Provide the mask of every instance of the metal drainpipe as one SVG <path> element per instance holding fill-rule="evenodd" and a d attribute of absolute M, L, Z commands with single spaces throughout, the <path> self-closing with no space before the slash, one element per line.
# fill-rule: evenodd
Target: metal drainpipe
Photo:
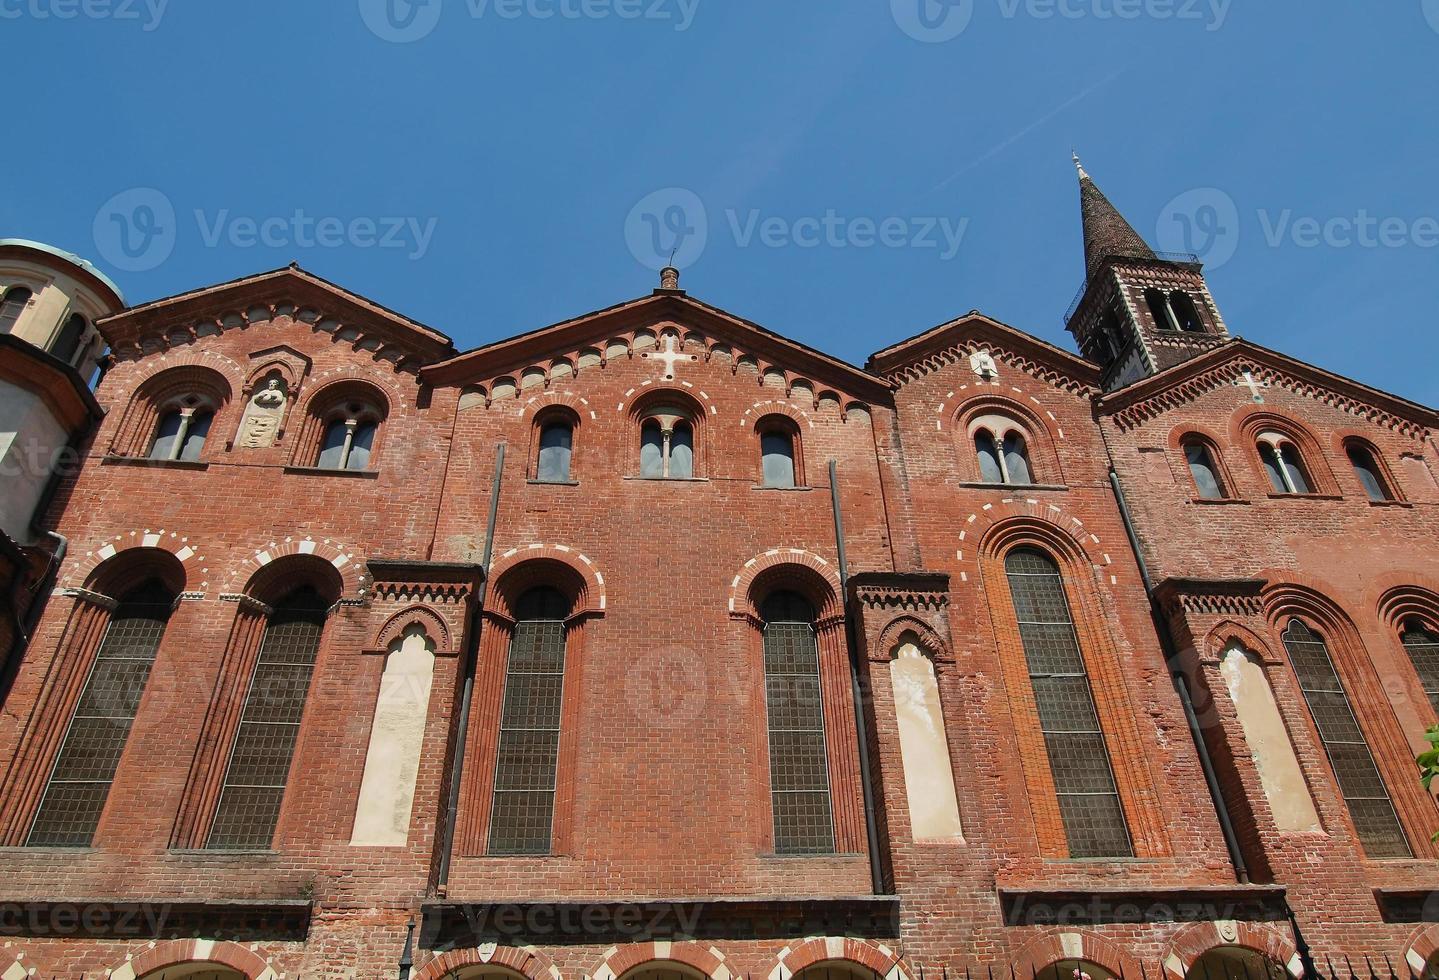
<path fill-rule="evenodd" d="M 1237 879 L 1242 885 L 1250 882 L 1249 874 L 1216 772 L 1193 703 L 1187 679 L 1177 667 L 1177 653 L 1169 625 L 1156 600 L 1152 583 L 1117 471 L 1111 466 L 1109 470 L 1109 480 L 1119 508 L 1129 542 L 1136 559 L 1149 603 L 1151 616 L 1170 670 L 1171 680 L 1180 699 L 1191 736 L 1194 743 Z"/>
<path fill-rule="evenodd" d="M 859 760 L 873 893 L 877 895 L 885 894 L 873 789 L 867 732 L 860 680 L 856 639 L 854 629 L 854 618 L 850 615 L 848 593 L 848 572 L 844 530 L 837 478 L 837 461 L 830 460 L 829 471 L 841 586 L 841 602 L 845 612 L 845 630 L 859 754 Z"/>
<path fill-rule="evenodd" d="M 478 661 L 484 609 L 488 591 L 499 500 L 506 450 L 504 443 L 497 446 L 486 542 L 482 565 L 482 579 L 471 615 L 470 642 L 467 646 L 454 759 L 452 767 L 435 892 L 442 897 L 446 894 L 453 850 L 459 800 L 467 743 L 470 712 Z"/>

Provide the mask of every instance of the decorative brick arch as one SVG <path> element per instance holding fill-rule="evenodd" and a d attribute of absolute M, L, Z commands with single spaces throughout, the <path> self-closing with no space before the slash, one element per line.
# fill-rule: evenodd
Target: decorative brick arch
<path fill-rule="evenodd" d="M 893 620 L 881 630 L 879 636 L 873 659 L 885 662 L 892 660 L 901 638 L 907 633 L 913 633 L 918 637 L 920 649 L 933 660 L 944 660 L 950 657 L 949 644 L 927 623 L 911 615 L 902 615 Z"/>
<path fill-rule="evenodd" d="M 780 952 L 777 964 L 768 976 L 767 980 L 787 980 L 808 967 L 824 962 L 843 961 L 871 970 L 884 980 L 911 980 L 895 952 L 883 944 L 850 937 L 820 937 L 807 940 L 794 947 L 787 947 Z"/>
<path fill-rule="evenodd" d="M 1087 931 L 1054 929 L 1029 943 L 1020 950 L 1010 966 L 1018 976 L 1032 976 L 1058 962 L 1069 960 L 1080 960 L 1095 963 L 1116 976 L 1142 976 L 1140 962 L 1116 943 Z"/>
<path fill-rule="evenodd" d="M 111 969 L 108 974 L 109 980 L 145 980 L 149 975 L 172 967 L 193 963 L 206 963 L 224 966 L 239 972 L 249 980 L 276 980 L 277 974 L 267 961 L 251 950 L 232 942 L 189 939 L 155 944 L 139 955 L 128 957 L 125 963 Z"/>
<path fill-rule="evenodd" d="M 173 555 L 185 569 L 185 587 L 188 591 L 203 592 L 209 588 L 208 568 L 203 565 L 207 558 L 200 551 L 200 546 L 187 536 L 175 531 L 147 528 L 131 530 L 95 542 L 77 555 L 60 577 L 59 584 L 61 588 L 85 588 L 92 581 L 97 568 L 111 559 L 144 549 L 158 549 Z"/>
<path fill-rule="evenodd" d="M 597 414 L 587 399 L 571 392 L 549 390 L 533 396 L 525 402 L 521 412 L 532 419 L 548 409 L 559 407 L 569 408 L 581 421 L 585 419 L 593 420 L 597 419 Z"/>
<path fill-rule="evenodd" d="M 755 429 L 767 418 L 774 416 L 785 416 L 802 430 L 806 427 L 813 429 L 815 424 L 809 412 L 794 406 L 789 401 L 774 399 L 755 402 L 738 420 L 739 427 L 746 429 Z"/>
<path fill-rule="evenodd" d="M 131 374 L 143 374 L 144 378 L 137 384 L 171 369 L 195 366 L 218 372 L 230 383 L 232 392 L 238 393 L 244 390 L 246 371 L 240 364 L 227 356 L 211 350 L 201 351 L 187 348 L 182 350 L 172 351 L 140 360 L 129 360 L 121 363 L 129 368 L 124 376 Z M 123 368 L 118 365 L 114 373 L 118 374 Z"/>
<path fill-rule="evenodd" d="M 1290 938 L 1276 927 L 1258 923 L 1229 920 L 1193 923 L 1180 930 L 1171 940 L 1161 960 L 1166 976 L 1160 980 L 1184 980 L 1196 960 L 1206 952 L 1217 947 L 1237 947 L 1253 951 L 1284 967 L 1294 977 L 1303 976 L 1297 952 Z"/>
<path fill-rule="evenodd" d="M 638 969 L 651 965 L 678 964 L 689 967 L 712 980 L 731 980 L 732 974 L 725 962 L 725 956 L 718 948 L 691 941 L 687 942 L 656 941 L 631 944 L 610 950 L 593 974 L 593 980 L 617 980 Z"/>
<path fill-rule="evenodd" d="M 363 561 L 343 543 L 330 538 L 298 537 L 291 536 L 279 541 L 271 541 L 247 554 L 231 574 L 224 587 L 224 593 L 228 595 L 241 595 L 255 576 L 279 560 L 296 555 L 312 556 L 326 561 L 333 566 L 343 582 L 342 601 L 362 601 L 368 593 L 372 580 Z"/>
<path fill-rule="evenodd" d="M 1217 658 L 1232 644 L 1237 643 L 1251 653 L 1261 658 L 1266 665 L 1275 665 L 1283 663 L 1275 654 L 1270 641 L 1249 628 L 1232 620 L 1225 620 L 1217 625 L 1206 634 L 1200 650 L 1202 657 Z"/>
<path fill-rule="evenodd" d="M 557 966 L 539 949 L 532 947 L 485 946 L 487 947 L 454 950 L 442 953 L 414 974 L 414 980 L 441 980 L 456 971 L 470 967 L 499 967 L 510 970 L 530 980 L 561 980 L 561 974 Z"/>
<path fill-rule="evenodd" d="M 539 561 L 552 561 L 564 565 L 583 579 L 584 584 L 575 597 L 574 614 L 604 615 L 607 607 L 607 597 L 604 577 L 594 561 L 582 552 L 563 544 L 533 543 L 522 547 L 510 549 L 497 557 L 492 564 L 489 577 L 492 582 L 498 582 L 522 564 Z"/>
<path fill-rule="evenodd" d="M 1417 618 L 1432 628 L 1439 626 L 1439 587 L 1419 575 L 1400 572 L 1384 576 L 1376 584 L 1376 590 L 1383 590 L 1373 604 L 1381 621 L 1389 626 L 1397 636 L 1409 619 Z"/>
<path fill-rule="evenodd" d="M 1439 925 L 1430 924 L 1416 928 L 1405 944 L 1402 957 L 1416 978 L 1424 976 L 1426 966 L 1439 952 Z"/>
<path fill-rule="evenodd" d="M 959 535 L 958 560 L 967 567 L 961 574 L 961 581 L 966 582 L 982 557 L 997 558 L 1012 547 L 1029 544 L 1051 551 L 1063 563 L 1092 565 L 1096 573 L 1104 575 L 1114 584 L 1113 559 L 1098 536 L 1089 531 L 1080 518 L 1069 515 L 1058 505 L 1022 497 L 1008 497 L 994 504 L 988 504 L 968 517 Z"/>
<path fill-rule="evenodd" d="M 746 562 L 731 582 L 728 609 L 731 616 L 737 618 L 751 618 L 754 614 L 751 598 L 754 585 L 761 576 L 786 566 L 802 567 L 819 576 L 830 589 L 829 601 L 817 609 L 821 620 L 842 612 L 840 598 L 842 587 L 836 570 L 826 559 L 797 547 L 770 550 Z"/>
<path fill-rule="evenodd" d="M 423 604 L 409 605 L 391 617 L 375 635 L 368 652 L 376 654 L 385 654 L 411 627 L 419 626 L 433 643 L 435 656 L 453 656 L 458 652 L 453 646 L 449 628 L 442 616 Z"/>

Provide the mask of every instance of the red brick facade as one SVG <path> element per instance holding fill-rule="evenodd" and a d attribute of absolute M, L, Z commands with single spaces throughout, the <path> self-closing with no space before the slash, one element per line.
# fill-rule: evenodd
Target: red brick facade
<path fill-rule="evenodd" d="M 1242 946 L 1298 972 L 1284 895 L 1316 949 L 1422 966 L 1435 948 L 1436 811 L 1411 764 L 1434 713 L 1399 632 L 1439 622 L 1434 413 L 1221 334 L 1207 336 L 1148 377 L 1108 393 L 1107 364 L 1079 358 L 975 313 L 877 354 L 863 372 L 670 289 L 460 356 L 438 333 L 293 268 L 134 308 L 101 324 L 118 360 L 97 392 L 108 413 L 52 511 L 71 548 L 0 721 L 0 902 L 6 902 L 0 976 L 144 977 L 201 962 L 246 978 L 394 976 L 412 917 L 414 975 L 429 980 L 493 973 L 542 980 L 614 980 L 655 965 L 688 977 L 785 979 L 813 965 L 908 977 L 944 970 L 1039 972 L 1078 959 L 1091 974 L 1184 973 L 1207 949 Z M 1057 567 L 1133 856 L 1075 859 L 1006 560 L 1018 549 L 1042 552 Z M 52 771 L 119 600 L 148 578 L 176 596 L 89 848 L 26 847 Z M 209 847 L 274 606 L 302 586 L 329 604 L 270 847 L 228 851 Z M 507 665 L 528 591 L 551 588 L 567 603 L 549 854 L 491 855 Z M 765 601 L 791 591 L 812 607 L 833 846 L 829 854 L 776 854 L 766 697 Z M 1413 858 L 1366 858 L 1280 635 L 1296 615 L 1324 636 Z M 388 660 L 419 632 L 435 657 L 416 742 L 409 818 L 393 846 L 352 843 Z M 891 660 L 912 641 L 934 665 L 963 838 L 916 840 Z M 1262 662 L 1323 828 L 1314 834 L 1278 830 L 1219 661 L 1236 641 Z M 198 459 L 148 460 L 159 417 L 186 395 L 215 416 Z M 644 423 L 660 415 L 693 434 L 692 476 L 643 480 Z M 1030 479 L 994 486 L 975 455 L 977 431 L 1008 424 L 1025 439 Z M 1255 446 L 1276 430 L 1301 451 L 1313 493 L 1274 494 Z M 1173 672 L 1185 673 L 1249 881 L 1239 882 Z M 795 488 L 763 486 L 760 439 L 773 422 L 794 435 Z M 367 465 L 340 470 L 316 465 L 347 417 L 350 435 L 377 423 Z M 539 479 L 541 432 L 557 419 L 573 431 L 568 480 Z M 1201 500 L 1184 456 L 1191 435 L 1209 445 L 1229 497 Z M 1372 447 L 1395 500 L 1371 503 L 1346 453 L 1355 438 Z M 1106 273 L 1131 290 L 1132 255 Z"/>

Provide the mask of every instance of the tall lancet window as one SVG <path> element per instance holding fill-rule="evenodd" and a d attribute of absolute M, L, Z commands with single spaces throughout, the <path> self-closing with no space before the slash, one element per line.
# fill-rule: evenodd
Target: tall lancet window
<path fill-rule="evenodd" d="M 794 592 L 778 592 L 770 596 L 760 609 L 764 624 L 764 654 L 775 850 L 779 854 L 833 854 L 835 848 L 824 718 L 821 694 L 818 644 L 814 625 L 816 617 L 812 604 Z"/>
<path fill-rule="evenodd" d="M 1401 640 L 1419 677 L 1427 697 L 1435 712 L 1439 715 L 1439 636 L 1418 620 L 1412 620 L 1407 625 L 1402 635 Z"/>
<path fill-rule="evenodd" d="M 27 846 L 88 847 L 92 841 L 177 596 L 158 581 L 151 581 L 126 594 L 114 612 L 70 722 L 27 841 Z"/>
<path fill-rule="evenodd" d="M 312 589 L 303 586 L 276 605 L 269 619 L 253 671 L 207 847 L 222 850 L 263 850 L 271 847 L 288 781 L 302 717 L 327 616 L 327 602 Z"/>
<path fill-rule="evenodd" d="M 1386 787 L 1351 706 L 1350 700 L 1334 666 L 1326 640 L 1298 618 L 1292 620 L 1282 637 L 1305 698 L 1365 852 L 1371 858 L 1410 857 L 1411 853 Z"/>
<path fill-rule="evenodd" d="M 544 855 L 551 851 L 566 657 L 567 625 L 572 603 L 553 588 L 536 588 L 524 594 L 517 603 L 514 629 L 507 660 L 489 835 L 488 852 L 493 855 Z"/>
<path fill-rule="evenodd" d="M 1072 858 L 1131 856 L 1133 852 L 1123 809 L 1059 567 L 1049 555 L 1035 549 L 1021 548 L 1008 554 L 1006 569 L 1061 815 Z"/>

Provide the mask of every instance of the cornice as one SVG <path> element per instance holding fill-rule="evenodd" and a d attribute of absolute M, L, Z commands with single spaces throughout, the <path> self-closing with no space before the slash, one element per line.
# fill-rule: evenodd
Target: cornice
<path fill-rule="evenodd" d="M 372 582 L 370 592 L 375 599 L 385 601 L 418 601 L 434 603 L 461 603 L 473 596 L 484 577 L 483 568 L 479 564 L 415 561 L 396 559 L 371 559 L 366 563 Z"/>
<path fill-rule="evenodd" d="M 941 610 L 949 605 L 950 577 L 946 573 L 926 572 L 904 573 L 861 573 L 851 578 L 849 585 L 851 598 L 865 608 L 878 609 Z"/>
<path fill-rule="evenodd" d="M 1168 578 L 1156 587 L 1156 597 L 1167 616 L 1175 616 L 1181 614 L 1256 616 L 1263 614 L 1264 606 L 1262 593 L 1267 584 L 1267 580 L 1257 579 L 1212 580 L 1183 578 Z"/>

